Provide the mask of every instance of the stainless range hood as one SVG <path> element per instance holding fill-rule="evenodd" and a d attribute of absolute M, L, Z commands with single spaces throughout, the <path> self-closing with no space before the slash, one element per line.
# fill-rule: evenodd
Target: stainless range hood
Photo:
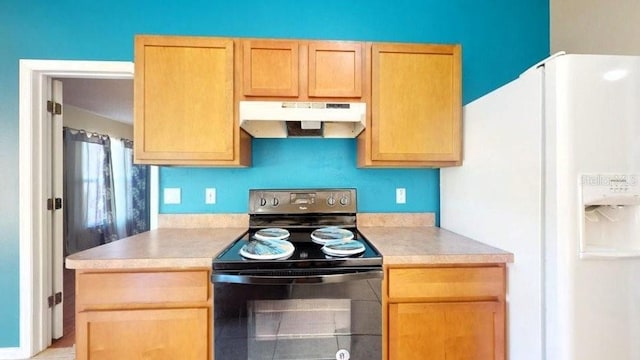
<path fill-rule="evenodd" d="M 241 127 L 255 138 L 315 137 L 334 138 L 353 138 L 357 136 L 364 130 L 366 122 L 366 103 L 358 102 L 349 103 L 343 102 L 316 102 L 260 101 L 239 101 L 239 118 Z"/>

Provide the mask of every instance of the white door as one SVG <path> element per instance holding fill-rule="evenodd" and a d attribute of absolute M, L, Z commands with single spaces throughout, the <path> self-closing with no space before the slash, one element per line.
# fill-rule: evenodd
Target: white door
<path fill-rule="evenodd" d="M 63 337 L 63 209 L 62 159 L 63 155 L 62 134 L 63 116 L 62 112 L 63 96 L 63 86 L 61 81 L 48 79 L 50 92 L 47 102 L 48 114 L 47 124 L 43 127 L 46 131 L 45 137 L 49 142 L 46 146 L 50 150 L 44 160 L 49 176 L 45 177 L 48 198 L 47 203 L 48 214 L 47 219 L 48 230 L 46 235 L 48 252 L 47 267 L 51 285 L 45 295 L 50 308 L 50 316 L 45 321 L 44 333 L 47 339 L 57 339 Z M 50 337 L 45 333 L 50 332 Z"/>

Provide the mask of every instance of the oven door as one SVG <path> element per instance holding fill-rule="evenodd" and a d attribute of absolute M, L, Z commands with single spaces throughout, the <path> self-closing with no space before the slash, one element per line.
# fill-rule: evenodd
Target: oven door
<path fill-rule="evenodd" d="M 212 276 L 214 283 L 214 344 L 215 358 L 228 360 L 265 359 L 332 359 L 381 359 L 381 290 L 382 270 L 378 270 L 325 276 L 320 275 L 280 276 L 276 274 L 227 275 L 216 273 Z"/>

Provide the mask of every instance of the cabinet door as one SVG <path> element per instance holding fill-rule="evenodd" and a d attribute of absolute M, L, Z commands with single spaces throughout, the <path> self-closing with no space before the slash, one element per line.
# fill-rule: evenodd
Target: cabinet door
<path fill-rule="evenodd" d="M 209 328 L 210 319 L 209 312 L 206 308 L 187 308 L 183 309 L 91 311 L 77 313 L 76 326 L 77 339 L 76 346 L 76 356 L 77 360 L 150 359 L 183 359 L 204 360 L 210 358 L 210 348 L 211 338 Z"/>
<path fill-rule="evenodd" d="M 473 302 L 463 303 L 454 302 L 450 303 L 406 303 L 390 304 L 388 324 L 389 328 L 389 360 L 420 360 L 424 359 L 443 360 L 469 359 L 486 360 L 504 359 L 504 310 L 501 302 Z"/>
<path fill-rule="evenodd" d="M 235 149 L 239 138 L 239 130 L 234 117 L 233 102 L 234 44 L 232 39 L 185 37 L 137 36 L 136 40 L 135 59 L 135 118 L 134 129 L 136 162 L 158 164 L 231 164 L 240 161 Z"/>
<path fill-rule="evenodd" d="M 243 45 L 243 95 L 248 96 L 270 96 L 297 97 L 299 92 L 299 44 L 295 41 L 261 40 L 244 40 Z"/>
<path fill-rule="evenodd" d="M 371 161 L 392 162 L 399 165 L 403 162 L 418 162 L 459 161 L 461 157 L 461 85 L 460 46 L 437 45 L 386 44 L 372 44 L 372 82 Z"/>
<path fill-rule="evenodd" d="M 310 97 L 350 97 L 357 98 L 362 97 L 363 59 L 363 43 L 336 42 L 310 42 L 308 46 L 308 93 Z"/>

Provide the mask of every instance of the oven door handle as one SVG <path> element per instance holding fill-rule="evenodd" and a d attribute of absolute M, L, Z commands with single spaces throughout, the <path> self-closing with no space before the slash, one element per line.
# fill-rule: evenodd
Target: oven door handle
<path fill-rule="evenodd" d="M 233 274 L 212 274 L 211 279 L 213 283 L 232 283 L 241 284 L 264 285 L 278 285 L 301 284 L 317 284 L 340 283 L 358 280 L 379 279 L 383 278 L 383 270 L 369 270 L 360 272 L 351 272 L 336 274 L 308 275 L 285 276 Z"/>

